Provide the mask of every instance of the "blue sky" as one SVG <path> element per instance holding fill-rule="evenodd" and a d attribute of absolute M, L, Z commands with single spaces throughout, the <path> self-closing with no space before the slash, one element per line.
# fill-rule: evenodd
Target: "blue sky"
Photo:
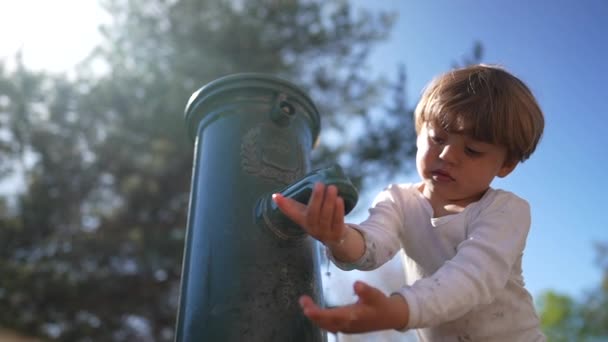
<path fill-rule="evenodd" d="M 399 19 L 388 41 L 378 46 L 372 55 L 369 65 L 374 73 L 395 74 L 399 62 L 406 66 L 409 103 L 414 105 L 422 88 L 432 77 L 449 69 L 451 64 L 469 53 L 474 41 L 481 41 L 485 49 L 483 62 L 503 65 L 526 82 L 536 95 L 546 115 L 545 135 L 535 154 L 506 179 L 496 182 L 495 186 L 510 190 L 527 199 L 532 206 L 533 222 L 524 259 L 525 277 L 530 290 L 535 296 L 544 289 L 550 288 L 575 296 L 599 283 L 600 271 L 594 264 L 593 241 L 601 240 L 608 241 L 608 217 L 604 214 L 607 186 L 608 155 L 603 146 L 608 120 L 608 2 L 601 0 L 483 1 L 461 0 L 406 1 L 396 0 L 371 1 L 357 0 L 356 4 L 399 12 Z M 108 17 L 93 1 L 63 0 L 48 3 L 30 0 L 4 2 L 0 3 L 0 59 L 9 58 L 19 48 L 23 49 L 25 61 L 30 67 L 55 71 L 68 70 L 85 56 L 98 41 L 97 25 Z M 398 180 L 411 181 L 416 177 L 405 175 Z M 39 10 L 30 11 L 33 5 Z"/>
<path fill-rule="evenodd" d="M 527 199 L 532 207 L 532 226 L 524 256 L 524 274 L 528 288 L 535 295 L 549 288 L 577 297 L 586 289 L 599 285 L 601 273 L 594 263 L 593 241 L 608 241 L 608 217 L 605 213 L 608 188 L 608 153 L 603 145 L 608 125 L 608 2 L 602 0 L 558 1 L 475 1 L 469 0 L 395 1 L 356 1 L 367 7 L 386 9 L 399 13 L 399 19 L 387 43 L 381 45 L 373 53 L 370 65 L 374 71 L 395 74 L 397 63 L 404 63 L 407 74 L 408 99 L 411 105 L 415 104 L 423 87 L 432 77 L 449 69 L 454 61 L 458 61 L 470 52 L 474 41 L 481 41 L 484 47 L 483 62 L 501 64 L 527 83 L 535 94 L 545 114 L 546 122 L 545 134 L 535 154 L 508 177 L 495 182 L 494 186 L 510 190 Z M 416 180 L 411 176 L 404 176 L 403 180 Z"/>

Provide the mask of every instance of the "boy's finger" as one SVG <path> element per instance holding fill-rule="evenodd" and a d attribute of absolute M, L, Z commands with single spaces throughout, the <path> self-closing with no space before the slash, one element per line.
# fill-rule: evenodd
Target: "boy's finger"
<path fill-rule="evenodd" d="M 324 199 L 321 208 L 321 212 L 319 220 L 320 227 L 328 231 L 330 230 L 332 226 L 337 196 L 337 189 L 334 185 L 330 185 L 326 187 Z"/>
<path fill-rule="evenodd" d="M 336 233 L 339 233 L 341 237 L 343 233 L 342 231 L 344 226 L 344 202 L 342 198 L 338 197 L 336 200 L 336 204 L 335 209 L 333 213 L 332 226 L 333 230 L 334 229 L 340 230 Z"/>
<path fill-rule="evenodd" d="M 309 319 L 313 319 L 314 321 L 317 317 L 318 319 L 318 314 L 322 309 L 313 301 L 311 297 L 307 296 L 301 296 L 299 300 L 299 303 L 301 308 L 303 312 Z"/>
<path fill-rule="evenodd" d="M 281 211 L 284 214 L 297 224 L 303 228 L 306 228 L 304 224 L 305 222 L 305 216 L 306 206 L 301 203 L 290 198 L 287 198 L 278 193 L 272 195 L 273 200 Z"/>
<path fill-rule="evenodd" d="M 321 208 L 323 201 L 324 196 L 325 188 L 324 184 L 320 183 L 315 183 L 313 189 L 312 194 L 307 205 L 305 214 L 306 218 L 306 224 L 312 227 L 317 227 L 319 223 L 319 217 Z"/>
<path fill-rule="evenodd" d="M 306 295 L 304 295 L 299 298 L 299 303 L 302 308 L 308 308 L 315 307 L 318 305 L 316 305 L 311 297 Z"/>
<path fill-rule="evenodd" d="M 335 333 L 342 331 L 344 326 L 348 324 L 345 320 L 340 317 L 337 317 L 333 315 L 327 316 L 329 315 L 320 315 L 316 316 L 310 315 L 312 316 L 306 316 L 310 319 L 317 325 L 321 328 L 330 332 Z"/>
<path fill-rule="evenodd" d="M 362 303 L 371 303 L 375 302 L 384 298 L 385 296 L 383 292 L 361 281 L 357 281 L 353 286 L 355 293 L 359 298 Z"/>
<path fill-rule="evenodd" d="M 306 316 L 322 328 L 333 332 L 338 331 L 349 331 L 352 323 L 357 320 L 356 308 L 352 305 L 337 307 L 329 309 L 305 310 L 304 312 Z"/>

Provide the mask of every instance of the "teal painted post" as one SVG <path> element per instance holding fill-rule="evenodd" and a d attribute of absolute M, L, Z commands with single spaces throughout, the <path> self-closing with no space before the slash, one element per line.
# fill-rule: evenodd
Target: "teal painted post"
<path fill-rule="evenodd" d="M 295 197 L 309 194 L 310 185 L 301 180 L 308 176 L 312 181 L 339 176 L 342 170 L 330 168 L 321 172 L 310 173 L 310 152 L 321 128 L 319 113 L 307 95 L 294 85 L 282 79 L 262 74 L 236 74 L 213 81 L 194 93 L 187 104 L 185 117 L 190 135 L 195 140 L 195 153 L 176 333 L 176 341 L 265 341 L 325 341 L 327 336 L 302 314 L 297 301 L 301 294 L 310 294 L 322 304 L 321 279 L 315 242 L 277 212 L 269 198 L 272 193 L 281 190 L 295 193 Z M 356 202 L 356 193 L 347 188 L 340 191 L 348 196 Z"/>

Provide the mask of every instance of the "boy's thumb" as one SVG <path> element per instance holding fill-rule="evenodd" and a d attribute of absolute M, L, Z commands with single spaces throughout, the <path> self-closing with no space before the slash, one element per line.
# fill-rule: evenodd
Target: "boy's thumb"
<path fill-rule="evenodd" d="M 360 281 L 358 281 L 353 285 L 355 293 L 361 301 L 366 302 L 372 302 L 380 297 L 378 296 L 383 296 L 383 293 L 376 288 L 372 287 L 365 283 Z"/>

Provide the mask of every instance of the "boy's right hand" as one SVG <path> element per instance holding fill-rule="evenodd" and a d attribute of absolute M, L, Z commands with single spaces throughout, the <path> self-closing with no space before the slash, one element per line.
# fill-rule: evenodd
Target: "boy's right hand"
<path fill-rule="evenodd" d="M 288 217 L 297 224 L 310 235 L 324 244 L 329 246 L 341 244 L 347 232 L 346 226 L 344 222 L 344 202 L 342 198 L 338 196 L 338 190 L 336 186 L 332 185 L 327 186 L 321 183 L 315 183 L 311 196 L 307 205 L 301 203 L 277 193 L 272 196 L 279 209 Z"/>

